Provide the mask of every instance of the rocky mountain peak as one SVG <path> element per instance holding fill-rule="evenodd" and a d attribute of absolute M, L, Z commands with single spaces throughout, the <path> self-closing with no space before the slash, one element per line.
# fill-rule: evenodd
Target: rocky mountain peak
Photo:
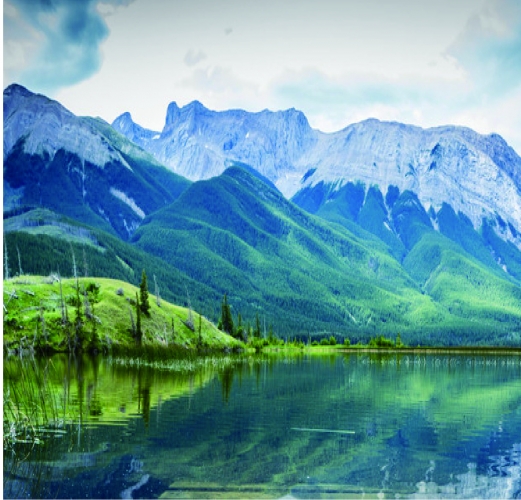
<path fill-rule="evenodd" d="M 4 90 L 4 159 L 8 156 L 17 142 L 23 140 L 23 151 L 28 154 L 48 155 L 51 159 L 60 148 L 76 155 L 100 167 L 113 160 L 118 161 L 130 168 L 126 162 L 118 153 L 108 146 L 107 142 L 93 128 L 88 121 L 76 116 L 56 101 L 39 94 L 35 94 L 18 85 L 12 85 Z"/>

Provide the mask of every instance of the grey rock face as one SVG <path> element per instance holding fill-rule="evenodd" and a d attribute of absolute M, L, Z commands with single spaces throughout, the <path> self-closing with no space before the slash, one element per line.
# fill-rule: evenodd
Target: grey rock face
<path fill-rule="evenodd" d="M 19 139 L 24 138 L 24 152 L 28 154 L 48 155 L 52 159 L 59 149 L 63 149 L 80 157 L 101 168 L 111 161 L 117 161 L 130 169 L 129 165 L 120 154 L 111 147 L 88 121 L 76 116 L 57 102 L 49 99 L 43 95 L 35 94 L 18 85 L 10 85 L 4 92 L 4 129 L 3 156 L 5 160 Z"/>
<path fill-rule="evenodd" d="M 295 166 L 298 162 L 316 142 L 317 134 L 309 125 L 303 113 L 292 109 L 280 112 L 262 111 L 258 113 L 251 113 L 241 110 L 233 110 L 217 112 L 206 109 L 201 103 L 195 101 L 180 109 L 174 102 L 169 105 L 164 128 L 161 133 L 146 131 L 134 123 L 130 123 L 128 113 L 120 116 L 112 123 L 115 129 L 151 153 L 159 161 L 177 173 L 192 180 L 206 179 L 220 174 L 233 162 L 237 161 L 249 164 L 270 180 L 274 181 L 287 175 L 297 173 L 296 178 L 300 178 Z"/>
<path fill-rule="evenodd" d="M 371 119 L 351 125 L 340 131 L 328 134 L 312 129 L 303 113 L 293 109 L 277 112 L 249 113 L 243 110 L 211 111 L 196 101 L 182 108 L 172 102 L 168 108 L 165 126 L 161 133 L 148 131 L 128 122 L 129 116 L 124 114 L 113 123 L 114 128 L 147 150 L 159 161 L 178 173 L 192 180 L 206 179 L 221 174 L 231 162 L 238 161 L 249 164 L 270 180 L 289 198 L 303 188 L 311 188 L 322 182 L 335 190 L 350 181 L 361 182 L 368 188 L 376 184 L 384 193 L 390 185 L 415 192 L 425 208 L 439 209 L 444 202 L 468 216 L 476 227 L 481 227 L 482 219 L 500 216 L 521 231 L 521 157 L 497 134 L 485 136 L 463 127 L 448 126 L 425 129 L 419 127 Z"/>

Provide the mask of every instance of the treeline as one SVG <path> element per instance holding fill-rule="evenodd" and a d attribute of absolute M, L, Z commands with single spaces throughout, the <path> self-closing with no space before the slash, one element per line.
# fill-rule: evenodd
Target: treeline
<path fill-rule="evenodd" d="M 263 286 L 240 279 L 240 273 L 221 275 L 221 269 L 207 269 L 199 276 L 196 268 L 204 269 L 204 262 L 192 262 L 194 269 L 191 278 L 187 273 L 144 251 L 98 230 L 91 230 L 97 246 L 91 240 L 83 242 L 68 241 L 63 238 L 43 234 L 35 235 L 23 232 L 9 232 L 4 235 L 4 277 L 25 274 L 74 276 L 72 254 L 76 260 L 77 273 L 80 277 L 93 276 L 119 279 L 139 286 L 143 268 L 160 285 L 162 297 L 170 302 L 185 306 L 191 301 L 193 308 L 216 324 L 223 320 L 223 297 L 225 293 L 233 323 L 233 329 L 224 330 L 240 339 L 267 339 L 273 337 L 279 340 L 296 339 L 305 343 L 334 335 L 340 344 L 346 336 L 354 343 L 368 344 L 370 339 L 379 335 L 393 338 L 399 330 L 408 345 L 496 345 L 515 346 L 521 343 L 521 316 L 515 315 L 515 307 L 507 312 L 503 309 L 478 307 L 465 295 L 461 301 L 453 301 L 446 310 L 439 303 L 428 317 L 419 310 L 416 315 L 424 321 L 414 322 L 414 317 L 408 314 L 408 307 L 419 308 L 417 303 L 407 303 L 385 290 L 366 287 L 363 281 L 350 280 L 331 295 L 331 300 L 312 298 L 327 290 L 315 290 L 309 278 L 302 273 L 285 270 L 277 273 L 285 283 L 279 283 L 263 273 L 256 274 L 256 282 L 261 282 Z M 331 278 L 331 272 L 325 272 L 322 281 L 331 289 L 341 277 Z M 204 279 L 209 272 L 214 274 L 213 282 L 209 283 Z M 463 283 L 463 278 L 458 275 L 452 285 Z M 186 246 L 186 267 L 190 256 L 190 247 Z M 497 289 L 498 296 L 504 296 L 503 290 Z M 294 293 L 289 293 L 288 288 L 297 287 Z M 512 294 L 509 300 L 513 300 L 519 295 Z M 489 287 L 487 293 L 496 292 Z M 425 307 L 433 304 L 425 301 Z"/>
<path fill-rule="evenodd" d="M 4 277 L 11 277 L 22 274 L 28 274 L 45 276 L 56 274 L 65 277 L 74 277 L 73 254 L 76 260 L 77 272 L 80 277 L 103 277 L 121 280 L 139 286 L 143 268 L 147 270 L 149 276 L 154 276 L 161 288 L 161 292 L 164 299 L 180 305 L 187 305 L 187 288 L 195 307 L 208 317 L 217 319 L 216 306 L 221 296 L 212 289 L 192 279 L 174 267 L 167 264 L 159 258 L 150 255 L 108 234 L 94 229 L 92 233 L 98 242 L 97 246 L 87 243 L 71 241 L 44 234 L 33 235 L 25 232 L 10 232 L 4 234 Z"/>

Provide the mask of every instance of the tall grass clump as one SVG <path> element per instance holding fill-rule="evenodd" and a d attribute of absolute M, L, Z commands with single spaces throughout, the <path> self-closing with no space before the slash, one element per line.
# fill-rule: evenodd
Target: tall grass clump
<path fill-rule="evenodd" d="M 4 360 L 4 381 L 3 422 L 4 450 L 12 448 L 18 443 L 33 444 L 40 444 L 45 433 L 64 425 L 64 419 L 60 417 L 60 404 L 59 399 L 52 389 L 48 378 L 49 362 L 43 367 L 38 366 L 34 358 L 17 361 Z"/>

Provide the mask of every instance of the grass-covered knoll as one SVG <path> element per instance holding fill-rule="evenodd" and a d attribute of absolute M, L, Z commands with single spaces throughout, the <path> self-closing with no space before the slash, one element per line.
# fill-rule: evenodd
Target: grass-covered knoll
<path fill-rule="evenodd" d="M 4 220 L 6 232 L 4 236 L 5 245 L 4 252 L 8 257 L 7 267 L 9 276 L 26 273 L 46 276 L 53 273 L 66 277 L 74 276 L 74 261 L 80 276 L 95 276 L 118 279 L 136 285 L 140 283 L 142 270 L 146 268 L 151 289 L 155 289 L 155 282 L 159 288 L 160 295 L 170 302 L 182 305 L 188 305 L 188 295 L 195 309 L 216 322 L 217 318 L 216 314 L 222 295 L 200 282 L 196 281 L 180 271 L 173 265 L 168 265 L 161 259 L 151 255 L 103 231 L 86 226 L 44 210 L 34 210 L 23 215 L 30 216 L 34 212 L 45 212 L 46 216 L 41 219 L 38 226 L 26 225 L 16 231 L 12 231 L 11 220 L 18 217 L 12 217 Z M 4 261 L 4 273 L 7 266 Z"/>
<path fill-rule="evenodd" d="M 222 332 L 210 321 L 196 312 L 161 300 L 159 306 L 154 295 L 149 295 L 150 315 L 142 314 L 138 317 L 136 303 L 139 288 L 122 281 L 103 278 L 78 278 L 79 294 L 74 279 L 64 279 L 60 281 L 52 277 L 21 276 L 4 282 L 4 347 L 10 350 L 29 348 L 51 349 L 55 351 L 66 351 L 75 346 L 77 333 L 78 295 L 80 302 L 82 349 L 109 350 L 113 348 L 140 350 L 145 346 L 179 347 L 194 349 L 199 346 L 219 349 L 240 346 L 239 342 Z M 136 332 L 141 320 L 142 339 L 140 344 L 136 338 Z M 191 322 L 192 327 L 186 326 Z"/>

